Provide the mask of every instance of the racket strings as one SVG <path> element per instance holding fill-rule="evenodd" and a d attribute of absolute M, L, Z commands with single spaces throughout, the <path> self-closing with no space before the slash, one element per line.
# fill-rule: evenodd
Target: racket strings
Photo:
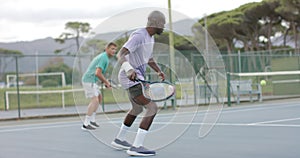
<path fill-rule="evenodd" d="M 170 85 L 165 83 L 158 83 L 150 85 L 148 89 L 147 90 L 146 95 L 147 95 L 153 100 L 162 100 L 166 99 L 174 94 L 174 90 L 173 86 Z"/>

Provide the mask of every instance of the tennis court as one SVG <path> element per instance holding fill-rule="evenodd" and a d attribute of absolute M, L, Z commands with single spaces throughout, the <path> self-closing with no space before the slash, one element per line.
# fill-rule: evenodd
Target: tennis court
<path fill-rule="evenodd" d="M 300 98 L 269 101 L 265 101 L 261 103 L 256 103 L 242 104 L 238 106 L 225 107 L 222 111 L 219 119 L 212 130 L 206 137 L 198 138 L 199 127 L 203 125 L 202 120 L 206 111 L 199 108 L 192 122 L 185 122 L 186 118 L 194 113 L 186 107 L 186 112 L 176 114 L 183 121 L 170 121 L 175 111 L 171 109 L 165 110 L 161 110 L 154 120 L 152 129 L 156 129 L 167 124 L 175 128 L 163 128 L 152 140 L 145 140 L 148 142 L 163 143 L 162 140 L 170 134 L 176 132 L 174 129 L 179 129 L 183 126 L 187 127 L 183 134 L 178 136 L 174 141 L 163 147 L 157 150 L 156 158 L 179 157 L 197 157 L 214 158 L 218 157 L 243 158 L 263 157 L 264 158 L 298 158 L 300 155 L 299 147 L 300 143 Z M 1 121 L 0 132 L 0 158 L 20 157 L 25 158 L 41 157 L 46 158 L 75 158 L 79 157 L 100 158 L 113 158 L 128 157 L 125 151 L 119 151 L 107 146 L 104 139 L 99 139 L 100 135 L 107 136 L 109 135 L 114 136 L 116 129 L 110 124 L 120 124 L 125 114 L 123 113 L 97 115 L 101 125 L 94 133 L 85 132 L 80 129 L 82 123 L 79 117 L 68 117 L 37 119 L 32 119 L 16 121 Z M 107 120 L 109 116 L 109 121 L 101 122 L 100 120 Z"/>

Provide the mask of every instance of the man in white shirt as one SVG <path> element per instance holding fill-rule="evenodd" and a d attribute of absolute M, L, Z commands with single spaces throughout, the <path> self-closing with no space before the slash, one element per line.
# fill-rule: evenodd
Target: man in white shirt
<path fill-rule="evenodd" d="M 160 35 L 163 31 L 165 23 L 165 16 L 159 11 L 154 11 L 149 14 L 146 28 L 142 28 L 135 31 L 131 34 L 127 42 L 123 46 L 118 55 L 118 60 L 120 64 L 122 64 L 118 77 L 122 87 L 128 91 L 129 96 L 132 106 L 131 110 L 127 114 L 122 124 L 119 132 L 115 139 L 112 143 L 112 146 L 121 149 L 128 149 L 127 152 L 129 155 L 140 156 L 147 156 L 156 155 L 155 151 L 149 150 L 143 147 L 144 140 L 147 133 L 151 125 L 156 114 L 158 109 L 156 104 L 150 100 L 144 97 L 142 91 L 142 87 L 140 83 L 135 81 L 136 77 L 143 80 L 145 75 L 146 69 L 147 64 L 155 71 L 156 71 L 158 76 L 163 80 L 165 79 L 164 73 L 162 72 L 157 64 L 153 58 L 153 53 L 154 39 L 153 35 L 157 34 Z M 126 134 L 128 130 L 131 126 L 136 118 L 143 110 L 144 107 L 146 109 L 146 113 L 141 122 L 134 141 L 132 145 L 126 141 Z"/>

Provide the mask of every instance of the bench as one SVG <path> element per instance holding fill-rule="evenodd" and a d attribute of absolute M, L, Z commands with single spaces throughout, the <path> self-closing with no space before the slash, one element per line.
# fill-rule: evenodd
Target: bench
<path fill-rule="evenodd" d="M 235 97 L 236 95 L 236 103 L 238 104 L 240 103 L 240 99 L 241 95 L 249 95 L 250 97 L 250 101 L 253 102 L 253 98 L 252 95 L 257 95 L 257 100 L 261 102 L 262 100 L 262 94 L 261 85 L 259 84 L 252 84 L 252 80 L 234 80 L 230 81 L 230 86 L 231 92 Z"/>

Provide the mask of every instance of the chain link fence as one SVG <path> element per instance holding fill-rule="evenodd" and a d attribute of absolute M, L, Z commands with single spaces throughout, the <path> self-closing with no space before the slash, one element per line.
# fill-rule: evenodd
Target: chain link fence
<path fill-rule="evenodd" d="M 33 55 L 11 56 L 0 55 L 0 110 L 5 110 L 7 98 L 5 93 L 8 91 L 20 91 L 65 90 L 72 89 L 73 81 L 80 81 L 83 72 L 87 67 L 93 56 L 89 55 L 80 56 L 56 55 L 44 55 L 37 54 Z M 240 52 L 228 55 L 222 55 L 227 72 L 239 73 L 258 72 L 291 71 L 300 70 L 300 58 L 299 53 L 293 49 L 287 49 L 283 50 L 276 50 L 256 52 Z M 184 77 L 186 73 L 186 64 L 190 64 L 193 68 L 195 77 L 200 72 L 207 72 L 205 61 L 199 52 L 193 51 L 181 51 L 182 56 L 175 56 L 176 72 L 180 74 L 181 78 L 176 79 L 184 82 L 191 86 L 190 91 L 180 95 L 186 95 L 187 100 L 194 100 L 191 104 L 196 103 L 200 104 L 202 98 L 206 102 L 208 96 L 204 96 L 195 91 L 195 84 L 188 84 L 193 82 L 193 78 L 189 76 Z M 262 80 L 266 80 L 267 84 L 262 88 L 263 96 L 286 95 L 293 91 L 293 94 L 300 94 L 296 89 L 300 89 L 299 84 L 300 75 L 295 75 L 291 76 L 254 76 L 246 78 L 231 78 L 231 80 L 245 80 L 250 79 L 257 84 Z M 30 97 L 23 95 L 18 96 L 14 93 L 9 96 L 10 108 L 14 109 L 19 108 L 41 108 L 51 106 L 62 107 L 61 93 L 57 94 L 36 94 Z M 167 52 L 161 53 L 156 53 L 158 63 L 165 63 L 160 65 L 165 72 L 169 76 L 172 71 L 166 61 L 170 59 Z M 64 96 L 64 106 L 74 106 L 74 100 L 71 93 Z M 110 73 L 116 63 L 116 59 L 112 59 L 111 65 L 110 65 L 106 75 L 109 79 Z M 155 75 L 149 71 L 147 77 L 149 79 L 155 80 Z M 294 82 L 279 82 L 284 80 L 289 80 Z M 85 104 L 87 100 L 83 99 L 82 104 Z M 37 74 L 48 74 L 50 75 L 39 75 Z M 58 73 L 53 75 L 50 73 Z M 50 96 L 54 96 L 51 100 Z M 45 102 L 48 98 L 50 100 Z"/>

